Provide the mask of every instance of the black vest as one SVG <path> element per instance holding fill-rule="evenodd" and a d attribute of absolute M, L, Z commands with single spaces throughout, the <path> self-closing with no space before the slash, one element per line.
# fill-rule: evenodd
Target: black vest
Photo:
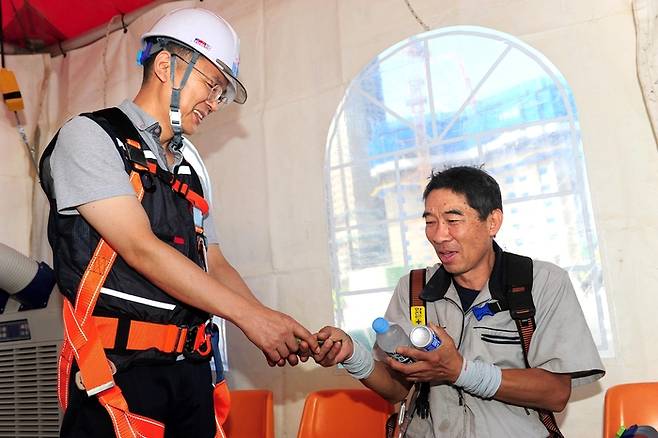
<path fill-rule="evenodd" d="M 126 320 L 135 320 L 183 326 L 196 326 L 209 318 L 207 313 L 181 302 L 153 284 L 128 265 L 118 254 L 116 260 L 102 287 L 130 295 L 129 299 L 123 299 L 113 292 L 100 294 L 93 314 L 99 316 L 109 316 Z M 54 267 L 59 288 L 65 297 L 74 304 L 79 282 L 100 239 L 99 234 L 79 215 L 65 215 L 58 213 L 54 194 L 49 160 L 57 140 L 57 133 L 45 150 L 39 166 L 42 186 L 50 202 L 50 211 L 48 225 L 48 239 L 53 251 Z M 145 189 L 142 205 L 148 216 L 153 233 L 161 240 L 174 248 L 201 267 L 203 263 L 197 248 L 197 235 L 193 217 L 192 204 L 180 194 L 175 192 L 163 179 L 144 171 L 140 176 Z M 133 169 L 127 154 L 127 138 L 139 142 L 143 151 L 149 150 L 134 126 L 123 112 L 116 107 L 82 115 L 98 123 L 109 134 L 117 148 L 106 153 L 119 153 L 128 173 Z M 150 351 L 133 353 L 107 351 L 109 357 L 120 362 L 131 361 L 135 359 L 157 359 L 174 360 L 176 355 Z M 202 194 L 203 190 L 198 176 L 190 164 L 183 160 L 174 173 L 189 168 L 189 172 L 178 174 L 177 179 L 187 184 L 197 193 Z M 82 145 L 79 153 L 85 153 Z"/>

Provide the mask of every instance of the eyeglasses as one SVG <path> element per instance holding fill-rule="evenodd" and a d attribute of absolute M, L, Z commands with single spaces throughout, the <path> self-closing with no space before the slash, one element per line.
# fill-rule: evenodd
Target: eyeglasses
<path fill-rule="evenodd" d="M 221 84 L 212 84 L 215 82 L 200 70 L 193 65 L 192 67 L 194 71 L 201 75 L 205 80 L 204 82 L 209 89 L 209 94 L 206 100 L 210 103 L 215 102 L 219 105 L 227 104 L 228 100 L 225 87 L 224 89 Z M 180 59 L 187 64 L 190 62 L 176 54 L 170 54 Z"/>

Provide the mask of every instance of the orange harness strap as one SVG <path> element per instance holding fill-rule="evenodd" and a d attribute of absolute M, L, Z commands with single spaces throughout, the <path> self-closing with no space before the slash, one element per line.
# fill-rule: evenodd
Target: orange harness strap
<path fill-rule="evenodd" d="M 164 425 L 156 421 L 130 412 L 126 401 L 112 376 L 112 369 L 106 357 L 98 331 L 91 316 L 104 282 L 116 258 L 116 252 L 101 238 L 81 280 L 74 308 L 68 300 L 64 300 L 63 313 L 65 339 L 59 359 L 58 370 L 58 395 L 62 408 L 66 409 L 68 402 L 68 385 L 74 356 L 80 370 L 81 378 L 88 395 L 96 395 L 103 407 L 108 410 L 117 438 L 164 437 Z M 140 202 L 144 193 L 139 173 L 131 172 L 130 181 Z"/>
<path fill-rule="evenodd" d="M 171 324 L 162 324 L 131 320 L 125 346 L 125 350 L 145 350 L 153 348 L 165 353 L 184 353 L 188 335 L 194 338 L 188 349 L 193 351 L 202 346 L 206 340 L 204 333 L 205 323 L 190 329 Z M 103 348 L 108 349 L 116 348 L 116 337 L 119 323 L 119 319 L 110 317 L 91 316 L 99 332 Z"/>
<path fill-rule="evenodd" d="M 132 164 L 134 169 L 141 171 L 146 171 L 164 181 L 171 187 L 173 191 L 182 194 L 192 205 L 200 210 L 204 215 L 208 213 L 209 209 L 208 203 L 205 198 L 191 189 L 189 185 L 180 181 L 171 173 L 162 171 L 155 160 L 146 159 L 146 166 L 133 161 Z M 130 142 L 127 143 L 131 146 L 136 147 L 135 144 Z"/>
<path fill-rule="evenodd" d="M 110 416 L 117 438 L 164 438 L 164 424 L 149 418 L 131 413 L 120 389 L 115 383 L 112 375 L 113 371 L 106 357 L 101 338 L 92 314 L 102 287 L 116 258 L 116 252 L 101 238 L 81 280 L 74 308 L 68 300 L 64 300 L 63 314 L 65 337 L 58 363 L 58 398 L 63 409 L 67 409 L 70 372 L 74 356 L 79 368 L 82 381 L 88 395 L 96 395 Z M 140 202 L 144 193 L 139 173 L 131 172 L 130 181 Z M 225 438 L 224 432 L 216 418 L 217 431 L 216 438 Z"/>

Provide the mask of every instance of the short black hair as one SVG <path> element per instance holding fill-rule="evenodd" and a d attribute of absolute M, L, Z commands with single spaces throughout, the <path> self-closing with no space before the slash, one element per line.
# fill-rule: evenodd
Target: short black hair
<path fill-rule="evenodd" d="M 445 188 L 457 193 L 465 196 L 469 206 L 478 212 L 479 220 L 485 220 L 493 210 L 498 209 L 502 210 L 502 199 L 499 185 L 493 177 L 479 167 L 469 166 L 457 166 L 447 168 L 442 171 L 433 170 L 428 183 L 423 193 L 423 200 L 426 200 L 429 195 L 433 190 Z"/>
<path fill-rule="evenodd" d="M 148 58 L 142 63 L 143 67 L 143 76 L 142 83 L 144 84 L 149 78 L 151 74 L 156 56 L 163 50 L 168 52 L 179 56 L 187 60 L 192 56 L 193 50 L 183 45 L 176 43 L 172 41 L 168 41 L 164 45 L 162 49 L 150 54 Z"/>

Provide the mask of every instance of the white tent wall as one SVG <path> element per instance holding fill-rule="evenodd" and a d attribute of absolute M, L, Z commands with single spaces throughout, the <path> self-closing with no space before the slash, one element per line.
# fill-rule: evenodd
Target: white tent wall
<path fill-rule="evenodd" d="M 25 254 L 30 254 L 30 226 L 32 214 L 32 196 L 36 172 L 30 158 L 30 154 L 19 133 L 15 114 L 9 111 L 3 104 L 0 111 L 0 132 L 2 132 L 4 158 L 0 162 L 0 183 L 2 188 L 0 196 L 2 200 L 2 221 L 3 225 L 0 229 L 0 241 Z M 47 88 L 49 56 L 45 55 L 25 55 L 23 56 L 5 56 L 6 68 L 15 72 L 21 88 L 25 109 L 19 113 L 19 119 L 25 130 L 30 146 L 35 145 L 35 138 L 40 135 L 41 127 L 36 128 L 43 108 L 44 92 Z"/>
<path fill-rule="evenodd" d="M 233 24 L 241 38 L 241 75 L 250 93 L 246 106 L 234 106 L 204 121 L 199 132 L 192 139 L 203 154 L 213 179 L 215 212 L 223 250 L 264 303 L 292 315 L 314 331 L 333 321 L 324 178 L 325 141 L 332 116 L 350 80 L 380 51 L 422 30 L 402 0 L 206 0 L 199 5 L 220 13 Z M 411 4 L 431 28 L 462 24 L 486 26 L 514 35 L 544 53 L 565 76 L 573 90 L 580 117 L 583 143 L 613 328 L 615 357 L 604 360 L 609 374 L 598 384 L 575 390 L 571 402 L 559 419 L 566 436 L 595 436 L 601 431 L 603 394 L 608 386 L 629 381 L 657 379 L 658 352 L 648 340 L 656 327 L 650 310 L 658 307 L 658 295 L 651 292 L 658 279 L 654 255 L 658 249 L 658 204 L 652 200 L 658 192 L 658 156 L 636 76 L 635 37 L 630 0 L 590 0 L 570 1 L 536 0 L 411 0 Z M 42 143 L 63 121 L 80 112 L 118 103 L 125 97 L 133 98 L 142 76 L 134 61 L 140 33 L 167 9 L 197 2 L 180 2 L 157 7 L 130 25 L 126 34 L 118 31 L 92 45 L 52 59 L 37 56 L 8 58 L 8 65 L 16 72 L 30 114 L 46 71 L 50 70 L 47 105 L 41 116 Z M 269 368 L 262 355 L 237 329 L 229 328 L 230 382 L 234 388 L 268 388 L 274 391 L 277 437 L 295 437 L 305 395 L 318 388 L 359 385 L 341 372 L 308 364 L 292 368 Z M 13 115 L 7 112 L 0 122 L 6 144 L 0 170 L 2 213 L 1 241 L 28 253 L 32 218 L 41 231 L 33 232 L 32 254 L 44 240 L 42 207 L 32 209 L 30 166 L 13 124 Z M 101 56 L 106 45 L 106 71 Z"/>

